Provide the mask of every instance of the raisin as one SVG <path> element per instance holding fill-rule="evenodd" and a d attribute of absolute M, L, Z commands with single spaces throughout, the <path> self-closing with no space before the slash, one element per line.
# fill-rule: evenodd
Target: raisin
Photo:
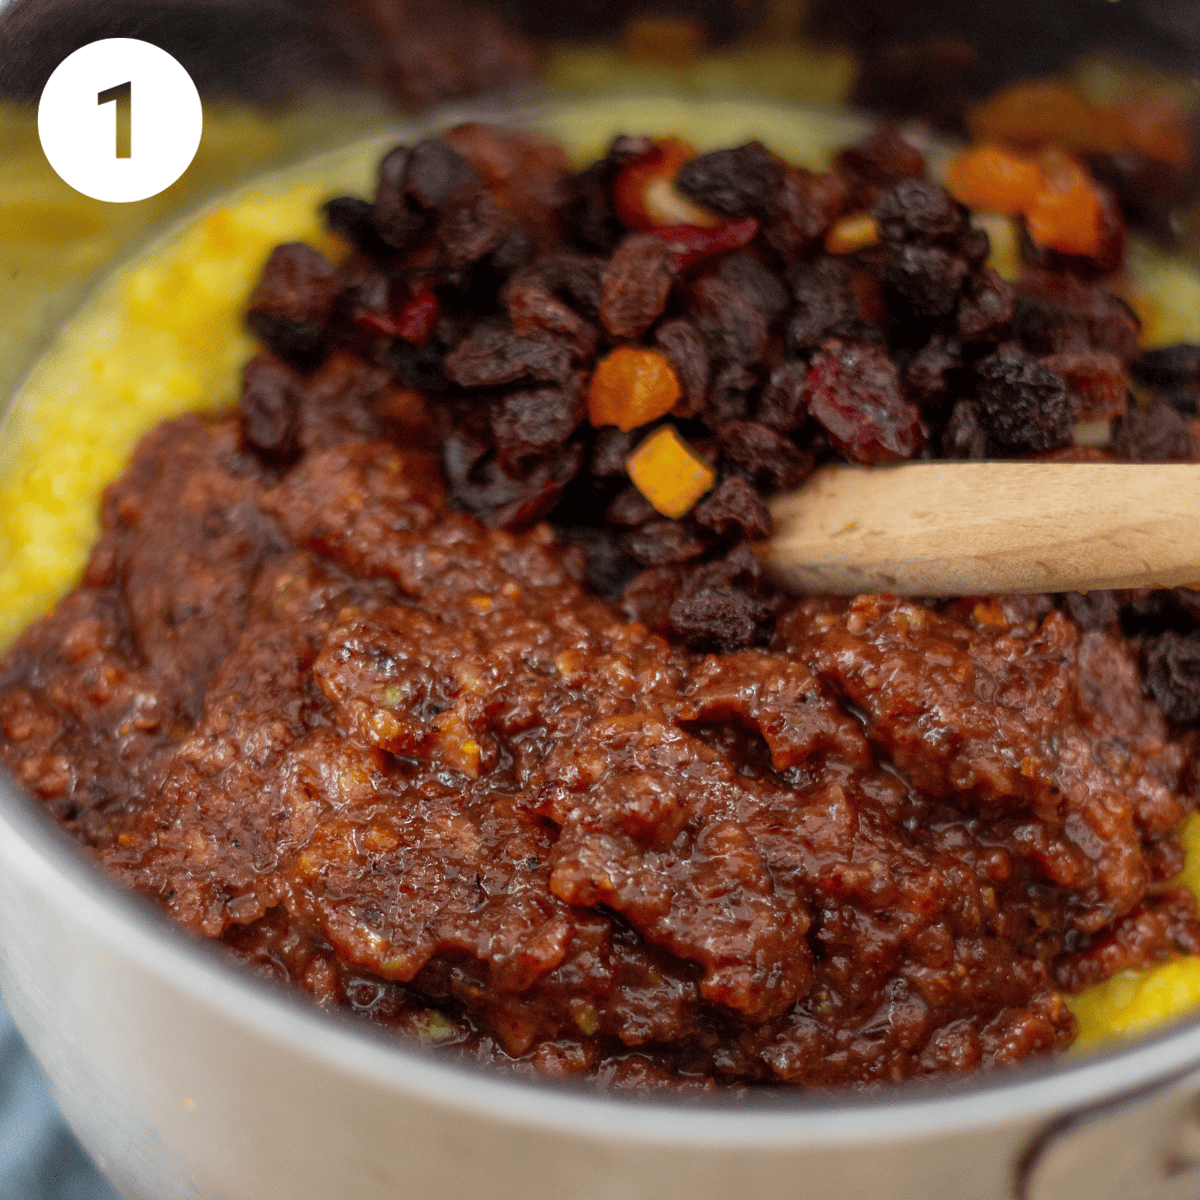
<path fill-rule="evenodd" d="M 439 138 L 427 138 L 414 146 L 409 155 L 404 176 L 405 192 L 417 206 L 426 210 L 436 210 L 442 208 L 453 198 L 469 190 L 479 190 L 482 186 L 482 178 L 466 158 Z"/>
<path fill-rule="evenodd" d="M 405 184 L 411 152 L 408 147 L 398 146 L 380 161 L 375 203 L 372 210 L 372 219 L 377 236 L 387 245 L 396 248 L 404 248 L 427 226 L 427 218 L 408 197 Z"/>
<path fill-rule="evenodd" d="M 1160 400 L 1185 416 L 1194 417 L 1198 415 L 1198 393 L 1196 389 L 1175 389 L 1161 393 Z"/>
<path fill-rule="evenodd" d="M 942 245 L 949 248 L 957 248 L 970 228 L 968 211 L 955 201 L 943 187 L 930 181 L 918 179 L 905 179 L 881 191 L 876 198 L 871 210 L 878 223 L 881 238 L 886 243 L 916 242 Z"/>
<path fill-rule="evenodd" d="M 967 343 L 1003 340 L 1009 333 L 1015 309 L 1015 296 L 1012 286 L 989 267 L 972 277 L 964 294 L 959 301 L 956 319 L 959 336 Z"/>
<path fill-rule="evenodd" d="M 840 259 L 825 257 L 799 272 L 793 281 L 794 309 L 787 326 L 788 343 L 796 352 L 814 349 L 831 337 L 846 337 L 859 335 L 864 319 L 853 270 L 849 264 Z"/>
<path fill-rule="evenodd" d="M 605 268 L 601 280 L 600 318 L 606 329 L 614 338 L 632 340 L 644 334 L 664 311 L 675 278 L 670 266 L 670 253 L 664 241 L 646 234 L 632 233 L 623 239 Z"/>
<path fill-rule="evenodd" d="M 695 202 L 725 216 L 736 217 L 750 215 L 762 217 L 768 213 L 783 183 L 785 165 L 759 142 L 752 142 L 737 148 L 721 150 L 700 156 L 684 164 L 676 175 L 675 186 L 684 195 Z"/>
<path fill-rule="evenodd" d="M 883 350 L 861 343 L 834 339 L 824 344 L 811 363 L 808 379 L 810 412 L 828 433 L 835 446 L 850 461 L 869 464 L 909 459 L 921 449 L 925 439 L 919 410 L 902 397 L 897 367 Z"/>
<path fill-rule="evenodd" d="M 582 360 L 594 354 L 598 344 L 599 332 L 593 324 L 583 318 L 554 293 L 546 273 L 535 265 L 519 271 L 502 289 L 502 299 L 505 304 L 515 332 L 522 337 L 536 338 L 546 336 L 563 339 L 570 344 L 576 356 Z"/>
<path fill-rule="evenodd" d="M 749 415 L 753 393 L 759 390 L 760 376 L 739 363 L 731 363 L 721 368 L 715 376 L 701 414 L 705 422 L 712 429 L 732 421 L 743 420 Z"/>
<path fill-rule="evenodd" d="M 1200 388 L 1200 346 L 1182 343 L 1161 348 L 1143 351 L 1140 357 L 1132 364 L 1132 373 L 1140 383 L 1153 388 L 1167 390 Z"/>
<path fill-rule="evenodd" d="M 1200 642 L 1172 631 L 1168 631 L 1147 641 L 1144 651 L 1144 676 L 1147 690 L 1167 718 L 1180 725 L 1193 725 L 1200 722 Z"/>
<path fill-rule="evenodd" d="M 606 599 L 615 600 L 637 574 L 639 569 L 637 563 L 624 551 L 612 530 L 588 528 L 572 531 L 571 540 L 576 540 L 576 534 L 585 554 L 587 584 L 594 593 Z"/>
<path fill-rule="evenodd" d="M 794 444 L 766 426 L 750 421 L 735 421 L 720 427 L 719 432 L 722 460 L 763 490 L 772 492 L 797 487 L 811 472 L 814 465 L 812 458 L 798 449 Z"/>
<path fill-rule="evenodd" d="M 571 370 L 571 355 L 567 345 L 559 340 L 524 338 L 502 323 L 493 321 L 480 324 L 445 358 L 445 372 L 454 383 L 467 388 L 499 386 L 525 379 L 562 383 L 569 377 Z"/>
<path fill-rule="evenodd" d="M 731 587 L 715 586 L 676 599 L 670 608 L 668 617 L 673 633 L 693 651 L 730 653 L 753 645 L 758 627 L 755 601 Z"/>
<path fill-rule="evenodd" d="M 548 286 L 555 292 L 590 314 L 598 314 L 602 295 L 601 279 L 606 260 L 599 257 L 566 252 L 562 252 L 545 256 L 537 262 L 537 268 Z"/>
<path fill-rule="evenodd" d="M 1147 230 L 1159 237 L 1172 242 L 1177 235 L 1171 221 L 1171 213 L 1187 205 L 1191 190 L 1187 175 L 1175 166 L 1131 149 L 1126 149 L 1107 154 L 1095 154 L 1089 157 L 1089 167 L 1094 177 L 1114 192 L 1124 217 L 1130 224 Z"/>
<path fill-rule="evenodd" d="M 627 553 L 643 566 L 650 567 L 685 563 L 700 557 L 709 550 L 709 543 L 695 530 L 683 522 L 669 519 L 658 519 L 646 523 L 632 530 L 623 540 L 623 546 Z"/>
<path fill-rule="evenodd" d="M 732 539 L 759 541 L 770 536 L 773 526 L 770 512 L 764 500 L 743 478 L 733 475 L 726 478 L 693 509 L 691 515 L 695 522 L 725 540 Z"/>
<path fill-rule="evenodd" d="M 300 381 L 291 369 L 270 355 L 260 354 L 250 361 L 244 370 L 241 394 L 239 402 L 242 438 L 245 442 L 270 460 L 286 462 L 294 458 L 298 451 L 298 400 L 297 391 Z"/>
<path fill-rule="evenodd" d="M 333 198 L 321 207 L 327 226 L 362 253 L 376 257 L 387 257 L 393 249 L 379 237 L 374 224 L 374 206 L 364 199 L 348 196 Z"/>
<path fill-rule="evenodd" d="M 1116 457 L 1122 461 L 1152 463 L 1192 462 L 1193 452 L 1187 424 L 1181 415 L 1169 405 L 1159 402 L 1144 409 L 1132 405 L 1125 415 L 1114 422 L 1111 446 Z"/>
<path fill-rule="evenodd" d="M 1119 624 L 1119 610 L 1112 591 L 1099 590 L 1085 593 L 1066 593 L 1060 599 L 1061 607 L 1075 623 L 1085 630 L 1115 631 Z"/>
<path fill-rule="evenodd" d="M 275 354 L 300 368 L 312 367 L 323 358 L 328 347 L 329 325 L 338 291 L 336 271 L 331 263 L 316 250 L 302 243 L 293 243 L 275 247 L 251 297 L 247 319 L 248 325 Z"/>
<path fill-rule="evenodd" d="M 883 45 L 877 44 L 863 57 L 850 102 L 866 110 L 922 119 L 936 127 L 959 133 L 963 114 L 972 97 L 980 64 L 977 48 L 960 36 L 929 36 L 917 41 L 894 41 L 889 38 Z"/>
<path fill-rule="evenodd" d="M 790 298 L 788 290 L 780 278 L 752 253 L 745 251 L 739 251 L 724 256 L 716 271 L 717 277 L 741 288 L 766 315 L 769 322 L 773 322 L 788 306 Z"/>
<path fill-rule="evenodd" d="M 575 177 L 560 215 L 566 229 L 582 245 L 608 256 L 626 231 L 616 214 L 611 195 L 611 188 L 619 169 L 654 150 L 654 141 L 647 137 L 618 136 L 610 146 L 605 158 L 593 164 Z"/>
<path fill-rule="evenodd" d="M 450 432 L 443 444 L 443 461 L 453 501 L 487 527 L 514 530 L 527 527 L 548 514 L 555 506 L 582 464 L 583 450 L 578 444 L 568 444 L 520 475 L 515 475 L 504 468 L 497 456 L 489 454 L 485 443 L 481 455 L 479 439 L 460 430 Z"/>
<path fill-rule="evenodd" d="M 502 466 L 515 472 L 526 459 L 540 457 L 566 442 L 584 418 L 584 402 L 582 380 L 576 386 L 543 388 L 511 393 L 497 403 L 491 416 L 491 426 Z"/>
<path fill-rule="evenodd" d="M 840 176 L 831 172 L 819 175 L 789 166 L 786 171 L 772 210 L 765 219 L 761 235 L 764 241 L 788 264 L 795 264 L 809 248 L 823 237 L 826 231 L 845 208 L 845 185 Z"/>
<path fill-rule="evenodd" d="M 769 321 L 767 315 L 741 287 L 716 277 L 709 277 L 698 282 L 693 288 L 691 310 L 696 323 L 706 338 L 715 357 L 745 363 L 757 361 L 764 351 L 769 333 Z"/>
<path fill-rule="evenodd" d="M 600 479 L 608 479 L 626 476 L 626 461 L 638 443 L 645 435 L 645 431 L 640 429 L 624 432 L 610 426 L 600 429 L 595 435 L 588 468 L 594 476 Z"/>
<path fill-rule="evenodd" d="M 623 528 L 632 529 L 657 519 L 659 515 L 657 511 L 635 486 L 629 485 L 620 491 L 605 511 L 605 523 Z"/>
<path fill-rule="evenodd" d="M 802 360 L 794 359 L 784 362 L 773 371 L 759 401 L 755 418 L 760 423 L 782 434 L 790 433 L 799 427 L 808 417 L 807 394 L 808 363 Z"/>
<path fill-rule="evenodd" d="M 1069 274 L 1029 270 L 1015 284 L 1017 295 L 1013 326 L 1015 335 L 1032 351 L 1043 354 L 1095 349 L 1114 354 L 1125 364 L 1134 361 L 1139 355 L 1140 320 L 1126 302 L 1096 285 Z"/>
<path fill-rule="evenodd" d="M 949 394 L 954 376 L 964 368 L 963 348 L 958 341 L 942 333 L 935 333 L 911 362 L 905 372 L 904 379 L 907 392 L 925 410 L 934 409 Z"/>
<path fill-rule="evenodd" d="M 884 278 L 917 315 L 934 318 L 945 318 L 954 313 L 958 305 L 958 296 L 970 275 L 970 267 L 965 259 L 938 246 L 904 244 L 890 249 L 884 259 Z"/>
<path fill-rule="evenodd" d="M 683 318 L 665 321 L 655 332 L 654 344 L 669 360 L 681 387 L 682 395 L 675 408 L 675 414 L 682 417 L 693 417 L 700 411 L 708 392 L 710 373 L 710 363 L 705 341 L 694 324 Z"/>
<path fill-rule="evenodd" d="M 1116 356 L 1100 351 L 1085 351 L 1045 356 L 1040 363 L 1048 370 L 1062 377 L 1071 395 L 1075 420 L 1081 422 L 1094 422 L 1107 421 L 1123 415 L 1127 409 L 1128 383 L 1120 361 Z"/>
<path fill-rule="evenodd" d="M 977 391 L 975 406 L 980 421 L 986 431 L 989 453 L 997 455 L 1016 455 L 1048 452 L 1070 445 L 1073 432 L 1072 406 L 1062 378 L 1043 368 L 1018 349 L 1006 346 L 976 365 Z"/>
<path fill-rule="evenodd" d="M 955 403 L 941 438 L 941 452 L 946 459 L 982 461 L 988 454 L 988 438 L 975 404 L 968 400 L 960 400 Z"/>
<path fill-rule="evenodd" d="M 926 164 L 922 153 L 909 144 L 893 126 L 885 126 L 840 153 L 835 160 L 835 168 L 845 181 L 848 189 L 848 202 L 851 209 L 868 209 L 880 189 L 906 179 L 920 179 L 926 176 Z"/>
<path fill-rule="evenodd" d="M 437 242 L 443 264 L 452 271 L 459 271 L 478 262 L 501 246 L 514 227 L 512 219 L 500 210 L 490 195 L 481 193 L 447 207 L 438 223 L 437 230 Z"/>
<path fill-rule="evenodd" d="M 537 255 L 537 243 L 527 231 L 519 226 L 512 226 L 505 234 L 503 238 L 490 252 L 486 260 L 493 271 L 502 278 L 506 278 L 532 263 Z"/>

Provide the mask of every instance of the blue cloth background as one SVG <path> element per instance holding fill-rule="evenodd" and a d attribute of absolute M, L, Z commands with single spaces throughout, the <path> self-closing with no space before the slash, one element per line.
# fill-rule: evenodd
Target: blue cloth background
<path fill-rule="evenodd" d="M 0 1200 L 120 1200 L 87 1158 L 62 1119 L 38 1069 L 20 1037 L 8 1011 L 0 999 Z"/>

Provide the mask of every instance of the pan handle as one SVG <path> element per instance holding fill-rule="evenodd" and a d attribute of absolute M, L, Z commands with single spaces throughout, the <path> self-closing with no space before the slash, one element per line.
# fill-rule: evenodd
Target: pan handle
<path fill-rule="evenodd" d="M 1030 1149 L 1019 1168 L 1016 1194 L 1019 1200 L 1196 1200 L 1200 1195 L 1200 1074 L 1193 1073 L 1164 1089 L 1157 1089 L 1068 1116 L 1047 1130 Z"/>

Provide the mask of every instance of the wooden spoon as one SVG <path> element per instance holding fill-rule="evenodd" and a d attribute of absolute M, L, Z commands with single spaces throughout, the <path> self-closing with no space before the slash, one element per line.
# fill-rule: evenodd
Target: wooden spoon
<path fill-rule="evenodd" d="M 910 596 L 947 596 L 1180 586 L 1200 579 L 1200 465 L 1183 465 L 937 462 L 868 468 L 843 466 L 821 469 L 800 490 L 777 497 L 772 504 L 777 533 L 758 549 L 774 578 L 796 594 L 855 594 L 882 590 Z"/>

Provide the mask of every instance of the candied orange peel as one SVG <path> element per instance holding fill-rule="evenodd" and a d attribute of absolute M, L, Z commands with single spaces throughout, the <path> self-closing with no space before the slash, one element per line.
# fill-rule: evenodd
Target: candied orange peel
<path fill-rule="evenodd" d="M 657 511 L 666 517 L 677 519 L 685 515 L 716 483 L 716 474 L 679 435 L 673 425 L 665 425 L 646 438 L 626 460 L 626 470 L 633 484 Z"/>
<path fill-rule="evenodd" d="M 650 350 L 632 347 L 622 347 L 613 351 L 597 365 L 590 384 L 587 405 L 589 419 L 594 427 L 613 425 L 626 432 L 664 416 L 673 408 L 681 394 L 681 386 L 670 363 L 663 355 Z"/>

